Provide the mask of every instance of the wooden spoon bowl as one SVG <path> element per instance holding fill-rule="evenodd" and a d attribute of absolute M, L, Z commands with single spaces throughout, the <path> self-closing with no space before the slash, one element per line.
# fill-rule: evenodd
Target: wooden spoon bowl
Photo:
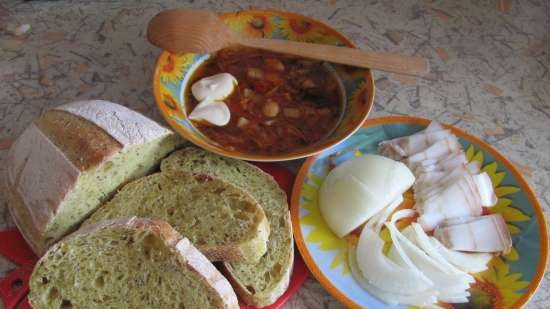
<path fill-rule="evenodd" d="M 149 41 L 154 45 L 174 53 L 180 52 L 199 53 L 208 53 L 217 51 L 228 46 L 237 39 L 237 35 L 223 24 L 216 14 L 209 11 L 201 10 L 177 9 L 162 11 L 154 17 L 149 23 L 147 36 Z"/>

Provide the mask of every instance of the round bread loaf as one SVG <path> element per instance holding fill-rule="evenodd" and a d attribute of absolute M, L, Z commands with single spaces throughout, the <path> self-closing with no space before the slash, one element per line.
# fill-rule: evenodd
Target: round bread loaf
<path fill-rule="evenodd" d="M 123 106 L 106 101 L 93 100 L 91 101 L 80 101 L 63 105 L 48 111 L 28 126 L 15 142 L 8 153 L 7 164 L 7 185 L 8 207 L 17 226 L 35 253 L 41 255 L 56 241 L 77 227 L 79 223 L 104 202 L 122 184 L 147 174 L 156 167 L 161 159 L 182 143 L 181 139 L 170 130 L 138 113 Z"/>

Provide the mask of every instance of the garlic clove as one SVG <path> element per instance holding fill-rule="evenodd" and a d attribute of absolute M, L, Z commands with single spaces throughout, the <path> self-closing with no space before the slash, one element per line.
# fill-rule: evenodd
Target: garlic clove
<path fill-rule="evenodd" d="M 235 77 L 228 73 L 220 73 L 207 77 L 203 78 L 193 84 L 191 88 L 191 91 L 194 97 L 199 101 L 219 101 L 224 99 L 230 95 L 234 91 L 235 87 L 238 83 Z"/>
<path fill-rule="evenodd" d="M 228 124 L 230 120 L 230 110 L 224 102 L 218 101 L 203 101 L 197 105 L 193 111 L 188 115 L 189 119 L 199 121 L 205 121 L 211 124 L 218 126 L 224 126 Z"/>

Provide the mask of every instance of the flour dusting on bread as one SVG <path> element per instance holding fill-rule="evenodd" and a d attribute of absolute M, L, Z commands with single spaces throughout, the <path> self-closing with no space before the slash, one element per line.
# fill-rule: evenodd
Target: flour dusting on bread
<path fill-rule="evenodd" d="M 92 122 L 107 132 L 115 139 L 125 147 L 144 143 L 154 138 L 172 133 L 171 131 L 142 115 L 121 105 L 101 100 L 93 100 L 91 101 L 79 101 L 59 106 L 54 109 L 65 111 L 83 118 Z"/>

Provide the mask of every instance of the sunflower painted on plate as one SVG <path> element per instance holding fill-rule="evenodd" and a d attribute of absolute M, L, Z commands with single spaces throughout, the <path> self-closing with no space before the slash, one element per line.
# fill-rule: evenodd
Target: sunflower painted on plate
<path fill-rule="evenodd" d="M 322 182 L 322 177 L 314 174 L 308 174 L 308 182 L 303 185 L 301 194 L 303 197 L 304 208 L 310 212 L 299 219 L 302 224 L 313 226 L 313 230 L 306 236 L 305 241 L 319 244 L 320 250 L 327 251 L 336 251 L 336 255 L 331 262 L 330 268 L 334 269 L 342 265 L 342 275 L 348 275 L 350 271 L 347 262 L 348 244 L 346 240 L 335 235 L 330 229 L 322 217 L 318 203 L 318 191 Z M 354 234 L 350 237 L 356 237 Z"/>
<path fill-rule="evenodd" d="M 484 165 L 484 155 L 482 151 L 476 152 L 473 146 L 471 144 L 466 151 L 466 156 L 469 161 L 477 161 L 482 168 L 483 171 L 487 173 L 491 179 L 495 192 L 498 198 L 497 203 L 495 206 L 486 209 L 486 213 L 499 213 L 503 216 L 507 223 L 508 229 L 512 235 L 520 232 L 520 229 L 512 223 L 527 221 L 531 218 L 518 208 L 513 207 L 511 198 L 506 197 L 520 191 L 520 188 L 513 186 L 500 186 L 506 174 L 503 172 L 498 171 L 498 167 L 497 162 L 494 162 Z"/>
<path fill-rule="evenodd" d="M 182 115 L 182 111 L 180 110 L 179 105 L 174 97 L 170 93 L 163 91 L 162 92 L 162 101 L 165 106 L 169 109 L 171 114 L 177 115 L 180 116 Z"/>
<path fill-rule="evenodd" d="M 279 29 L 284 36 L 291 40 L 297 41 L 312 42 L 321 43 L 320 41 L 323 35 L 320 31 L 320 27 L 316 27 L 315 23 L 309 20 L 297 17 L 291 18 L 282 20 L 279 25 Z"/>
<path fill-rule="evenodd" d="M 182 79 L 184 73 L 187 69 L 195 60 L 195 54 L 167 54 L 166 57 L 161 58 L 160 61 L 161 72 L 160 77 L 161 81 L 176 84 Z"/>
<path fill-rule="evenodd" d="M 344 38 L 337 34 L 330 31 L 324 27 L 320 26 L 317 22 L 296 16 L 281 20 L 279 27 L 281 33 L 290 40 L 308 42 L 320 44 L 334 45 L 343 46 L 347 45 Z"/>
<path fill-rule="evenodd" d="M 453 307 L 457 309 L 465 308 L 480 309 L 501 309 L 510 308 L 523 294 L 521 291 L 529 285 L 529 281 L 521 281 L 522 273 L 511 273 L 509 264 L 505 263 L 500 257 L 495 257 L 490 261 L 488 270 L 475 275 L 476 281 L 470 289 L 470 301 L 467 306 L 458 304 Z"/>
<path fill-rule="evenodd" d="M 272 34 L 276 27 L 275 23 L 273 22 L 268 14 L 250 14 L 236 13 L 234 14 L 229 14 L 224 17 L 224 22 L 233 30 L 246 36 L 253 37 L 265 37 L 270 38 Z"/>

